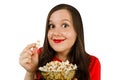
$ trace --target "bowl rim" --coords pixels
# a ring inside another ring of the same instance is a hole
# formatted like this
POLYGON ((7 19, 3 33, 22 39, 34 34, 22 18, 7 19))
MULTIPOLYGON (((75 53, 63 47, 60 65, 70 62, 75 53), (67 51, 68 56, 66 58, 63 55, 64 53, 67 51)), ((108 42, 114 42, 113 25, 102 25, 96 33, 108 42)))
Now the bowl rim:
POLYGON ((57 73, 58 72, 63 72, 72 71, 76 71, 78 69, 72 69, 72 70, 60 71, 62 70, 58 71, 54 70, 56 71, 44 71, 38 70, 41 72, 47 72, 45 73, 49 72, 53 72, 57 73))

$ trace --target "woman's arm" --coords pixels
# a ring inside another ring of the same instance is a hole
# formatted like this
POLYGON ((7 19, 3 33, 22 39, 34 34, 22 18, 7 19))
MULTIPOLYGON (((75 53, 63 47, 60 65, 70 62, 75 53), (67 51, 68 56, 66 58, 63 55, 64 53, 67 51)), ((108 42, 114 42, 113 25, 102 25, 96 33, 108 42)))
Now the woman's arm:
POLYGON ((38 48, 37 48, 35 43, 28 45, 22 52, 20 56, 19 61, 20 65, 25 68, 26 72, 24 80, 34 80, 34 76, 36 71, 37 71, 38 67, 38 53, 37 52, 38 48), (31 49, 32 47, 32 51, 31 49))

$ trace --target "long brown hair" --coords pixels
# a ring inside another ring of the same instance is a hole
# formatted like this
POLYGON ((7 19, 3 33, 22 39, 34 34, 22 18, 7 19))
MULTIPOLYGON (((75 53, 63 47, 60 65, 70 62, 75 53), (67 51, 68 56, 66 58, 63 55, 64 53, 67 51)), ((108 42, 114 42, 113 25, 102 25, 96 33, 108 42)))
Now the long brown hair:
POLYGON ((77 34, 77 37, 75 42, 71 49, 70 53, 69 51, 68 59, 72 64, 76 64, 78 68, 76 71, 75 77, 79 79, 77 80, 89 80, 90 78, 89 73, 89 69, 88 71, 90 61, 89 59, 89 55, 85 52, 84 39, 83 25, 82 20, 80 14, 77 9, 70 5, 66 4, 60 4, 58 5, 51 9, 51 10, 48 15, 46 23, 46 28, 45 39, 42 52, 40 56, 39 57, 39 65, 38 65, 39 67, 45 65, 49 62, 52 61, 55 56, 56 52, 52 49, 48 41, 48 37, 47 36, 49 28, 48 25, 49 27, 49 21, 50 17, 52 14, 54 12, 61 9, 65 9, 68 10, 72 17, 74 29, 77 34))

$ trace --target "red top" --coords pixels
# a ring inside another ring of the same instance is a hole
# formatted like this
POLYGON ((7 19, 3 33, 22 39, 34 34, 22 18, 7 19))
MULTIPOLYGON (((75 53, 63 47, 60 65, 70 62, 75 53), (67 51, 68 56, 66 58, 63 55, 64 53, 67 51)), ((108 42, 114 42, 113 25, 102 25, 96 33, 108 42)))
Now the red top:
MULTIPOLYGON (((89 68, 90 76, 90 80, 101 80, 100 76, 101 78, 101 75, 100 74, 102 73, 100 72, 101 70, 100 62, 99 62, 98 58, 94 57, 96 56, 90 56, 90 63, 89 68)), ((40 74, 38 72, 37 75, 36 75, 34 80, 40 80, 40 74)), ((54 57, 53 61, 58 61, 63 62, 61 60, 56 57, 54 57)), ((38 53, 41 53, 41 47, 38 51, 38 53)))

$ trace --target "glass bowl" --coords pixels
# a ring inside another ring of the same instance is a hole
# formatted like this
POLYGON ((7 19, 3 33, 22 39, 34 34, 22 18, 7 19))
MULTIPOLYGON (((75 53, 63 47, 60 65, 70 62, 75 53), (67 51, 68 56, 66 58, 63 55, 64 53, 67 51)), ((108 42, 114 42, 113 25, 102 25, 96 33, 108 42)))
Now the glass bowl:
POLYGON ((71 70, 67 71, 49 71, 51 72, 44 71, 40 71, 40 72, 42 76, 45 80, 72 80, 74 76, 75 72, 75 70, 71 70))

